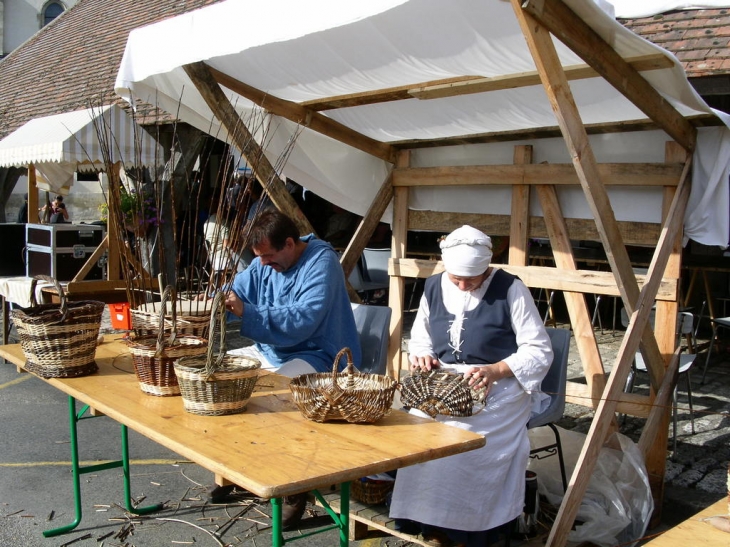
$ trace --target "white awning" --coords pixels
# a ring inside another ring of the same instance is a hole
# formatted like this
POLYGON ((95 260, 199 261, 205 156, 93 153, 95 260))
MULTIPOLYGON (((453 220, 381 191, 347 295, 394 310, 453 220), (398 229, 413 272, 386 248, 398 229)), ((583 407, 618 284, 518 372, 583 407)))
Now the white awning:
POLYGON ((150 135, 140 127, 116 104, 65 113, 31 120, 0 141, 0 167, 25 166, 29 164, 58 163, 89 164, 103 164, 106 160, 119 161, 129 164, 153 165, 162 159, 161 149, 150 135), (99 131, 102 136, 100 144, 99 131), (104 152, 104 146, 109 150, 104 152))
MULTIPOLYGON (((516 142, 426 148, 428 140, 529 132, 558 125, 542 84, 435 98, 418 95, 418 88, 428 82, 473 76, 501 80, 537 70, 510 2, 499 0, 376 0, 365 1, 313 0, 309 2, 227 0, 131 31, 115 84, 116 92, 131 102, 134 98, 154 104, 201 130, 225 140, 228 135, 182 67, 201 60, 230 82, 240 82, 275 98, 302 105, 385 90, 413 90, 412 99, 360 104, 353 100, 347 108, 319 109, 319 114, 377 142, 400 144, 424 141, 411 155, 411 166, 512 163, 513 144, 533 144, 535 162, 570 163, 563 139, 533 139, 516 142)), ((255 126, 267 128, 267 136, 259 139, 271 161, 288 149, 291 135, 298 134, 283 172, 326 199, 350 211, 363 215, 392 167, 389 163, 328 137, 273 115, 255 126)), ((677 58, 628 30, 614 19, 612 6, 605 0, 563 0, 567 6, 626 60, 663 57, 663 66, 641 72, 642 77, 684 117, 714 113, 690 85, 677 58)), ((697 153, 713 160, 699 171, 699 157, 693 173, 692 198, 685 220, 685 235, 708 245, 727 245, 730 154, 730 129, 701 128, 697 153), (720 138, 719 156, 709 153, 706 145, 720 138), (711 210, 696 209, 698 203, 710 204, 711 210)), ((627 124, 645 121, 647 116, 604 79, 596 76, 569 81, 571 90, 583 124, 627 124)), ((409 205, 415 209, 496 214, 510 210, 510 190, 493 186, 486 188, 413 188, 409 205)), ((590 136, 598 161, 664 161, 665 132, 659 131, 590 136)), ((625 221, 661 217, 662 189, 620 188, 608 190, 613 210, 625 221)), ((566 217, 593 218, 580 188, 558 188, 559 198, 566 217)), ((222 88, 244 121, 257 118, 248 99, 226 87, 222 88)), ((582 65, 583 61, 557 39, 553 41, 563 67, 582 65)), ((727 115, 715 113, 727 122, 727 115)))

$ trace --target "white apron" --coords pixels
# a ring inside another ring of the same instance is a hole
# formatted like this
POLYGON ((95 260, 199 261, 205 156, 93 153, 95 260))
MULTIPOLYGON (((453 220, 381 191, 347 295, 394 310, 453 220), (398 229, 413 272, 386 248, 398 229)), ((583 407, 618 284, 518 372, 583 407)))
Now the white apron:
MULTIPOLYGON (((530 416, 531 396, 523 390, 516 378, 506 378, 494 384, 488 396, 486 408, 473 417, 455 418, 439 415, 436 419, 440 422, 483 434, 486 438, 486 445, 479 449, 404 468, 398 470, 390 510, 390 517, 408 519, 427 524, 465 531, 481 531, 491 529, 512 520, 522 513, 524 502, 525 472, 529 455, 529 443, 526 425, 530 416)), ((421 411, 410 411, 422 415, 421 411)))

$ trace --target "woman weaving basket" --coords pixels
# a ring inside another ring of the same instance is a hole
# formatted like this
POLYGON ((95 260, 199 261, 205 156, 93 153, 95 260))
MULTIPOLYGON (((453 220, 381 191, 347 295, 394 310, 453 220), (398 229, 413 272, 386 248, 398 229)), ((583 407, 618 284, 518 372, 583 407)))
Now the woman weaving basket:
POLYGON ((472 388, 488 390, 484 410, 470 417, 460 418, 438 415, 439 421, 484 434, 487 438, 486 447, 398 470, 390 512, 404 531, 423 534, 427 540, 481 547, 497 540, 498 527, 518 517, 523 511, 526 469, 529 453, 527 426, 533 404, 540 404, 539 387, 552 361, 551 344, 529 290, 519 279, 490 265, 492 254, 490 237, 467 225, 449 234, 441 244, 445 272, 427 280, 409 342, 411 370, 451 369, 463 374, 472 388))

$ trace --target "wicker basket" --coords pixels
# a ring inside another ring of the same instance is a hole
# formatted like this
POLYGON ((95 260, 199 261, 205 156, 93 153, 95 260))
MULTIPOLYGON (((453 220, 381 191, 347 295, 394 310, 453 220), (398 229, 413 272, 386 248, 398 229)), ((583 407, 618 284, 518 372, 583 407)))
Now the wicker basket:
POLYGON ((353 364, 350 348, 344 348, 336 355, 332 373, 316 373, 300 375, 291 380, 290 385, 294 402, 305 417, 316 422, 324 422, 332 420, 345 420, 352 423, 370 423, 378 420, 390 413, 397 382, 391 377, 375 374, 357 372, 353 364), (343 373, 338 373, 338 365, 340 358, 346 353, 348 357, 347 367, 343 373))
MULTIPOLYGON (((132 354, 135 373, 142 391, 150 395, 163 396, 173 396, 181 394, 174 368, 174 361, 181 358, 205 355, 208 344, 204 338, 190 335, 182 336, 177 336, 175 306, 172 307, 172 331, 169 338, 165 341, 166 334, 164 329, 165 315, 161 312, 159 318, 159 329, 156 336, 148 336, 134 337, 127 340, 128 346, 132 354)), ((163 292, 161 309, 165 310, 165 305, 172 292, 172 287, 168 286, 163 292)))
POLYGON ((434 418, 437 414, 458 417, 467 417, 475 414, 483 409, 486 396, 484 390, 475 391, 469 387, 462 374, 451 372, 434 370, 427 373, 414 372, 401 381, 400 392, 401 401, 404 407, 419 409, 434 418), (474 406, 481 403, 481 407, 474 413, 474 406))
POLYGON ((365 477, 350 483, 350 494, 353 499, 365 504, 372 505, 377 505, 385 503, 389 495, 392 491, 394 487, 394 481, 390 481, 372 480, 365 477))
POLYGON ((216 330, 216 316, 218 316, 220 337, 219 352, 217 357, 213 355, 214 351, 213 343, 209 343, 205 357, 188 357, 180 359, 174 363, 174 367, 186 411, 195 414, 212 416, 234 414, 244 412, 255 386, 261 365, 260 361, 244 356, 232 356, 226 354, 226 323, 225 294, 219 291, 215 297, 210 319, 209 332, 213 334, 216 330))
POLYGON ((99 366, 94 361, 103 310, 106 304, 96 301, 85 301, 67 302, 64 291, 56 279, 45 276, 36 276, 31 283, 31 307, 12 310, 12 316, 26 360, 25 366, 27 370, 45 378, 65 378, 89 375, 97 371, 99 366), (36 304, 35 290, 38 279, 53 283, 60 299, 60 304, 36 304))
POLYGON ((173 322, 173 311, 176 312, 175 326, 178 334, 197 336, 208 339, 208 329, 210 321, 210 309, 203 303, 196 301, 183 301, 177 302, 173 299, 171 303, 163 306, 161 302, 148 305, 143 309, 130 309, 132 328, 136 336, 156 336, 159 330, 161 310, 165 309, 164 326, 165 332, 169 334, 172 330, 173 322), (178 314, 177 307, 181 308, 178 314))

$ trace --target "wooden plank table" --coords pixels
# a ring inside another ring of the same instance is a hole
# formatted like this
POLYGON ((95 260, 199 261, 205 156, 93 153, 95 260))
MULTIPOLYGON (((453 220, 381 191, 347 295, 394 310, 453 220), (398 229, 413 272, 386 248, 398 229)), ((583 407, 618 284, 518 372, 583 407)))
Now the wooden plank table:
POLYGON ((714 504, 674 527, 652 540, 644 544, 645 547, 730 547, 730 533, 719 530, 704 520, 710 517, 728 515, 728 498, 722 498, 714 504))
MULTIPOLYGON (((304 418, 292 401, 287 378, 274 374, 261 376, 245 413, 227 416, 200 416, 185 412, 181 397, 156 397, 142 393, 133 371, 132 357, 119 335, 109 335, 97 350, 96 359, 100 372, 86 377, 44 380, 69 396, 69 413, 74 474, 77 522, 61 529, 46 531, 45 535, 55 535, 73 529, 81 520, 81 505, 78 475, 87 471, 79 468, 75 426, 89 407, 120 423, 122 428, 122 459, 115 467, 124 467, 128 508, 132 511, 129 493, 126 435, 128 427, 229 481, 272 501, 273 544, 278 546, 297 538, 284 539, 281 530, 281 497, 311 491, 322 501, 318 488, 341 484, 340 514, 329 511, 340 531, 340 545, 348 545, 349 480, 479 448, 486 443, 483 436, 396 410, 375 424, 315 423, 304 418), (88 406, 76 412, 76 400, 88 406)), ((23 366, 25 360, 19 344, 0 346, 0 355, 17 366, 23 366)), ((159 509, 153 506, 135 510, 145 512, 159 509)))

